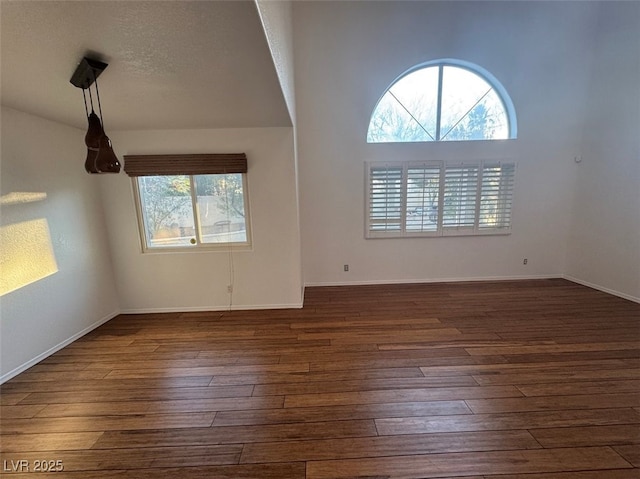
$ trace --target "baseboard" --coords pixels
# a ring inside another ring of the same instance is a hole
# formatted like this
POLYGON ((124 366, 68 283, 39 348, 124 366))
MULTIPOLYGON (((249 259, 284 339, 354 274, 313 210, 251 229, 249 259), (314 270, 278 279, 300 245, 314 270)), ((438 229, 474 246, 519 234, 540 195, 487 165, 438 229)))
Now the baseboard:
POLYGON ((563 278, 569 281, 597 290, 638 303, 640 303, 640 297, 638 297, 624 293, 592 283, 579 279, 569 275, 563 275, 563 278))
POLYGON ((301 309, 303 306, 302 302, 296 303, 278 304, 256 305, 242 305, 220 306, 190 307, 149 308, 145 308, 123 309, 119 314, 138 314, 161 313, 180 313, 195 312, 218 311, 230 311, 253 310, 289 309, 301 309))
POLYGON ((117 316, 121 313, 118 311, 109 314, 67 339, 63 341, 20 366, 0 376, 0 385, 28 369, 68 345, 117 316))
POLYGON ((395 284, 439 283, 469 282, 496 281, 530 280, 541 279, 555 279, 564 278, 564 276, 559 274, 554 275, 498 276, 476 277, 444 278, 416 279, 394 279, 358 281, 321 282, 310 282, 305 284, 305 287, 339 286, 374 285, 395 284))

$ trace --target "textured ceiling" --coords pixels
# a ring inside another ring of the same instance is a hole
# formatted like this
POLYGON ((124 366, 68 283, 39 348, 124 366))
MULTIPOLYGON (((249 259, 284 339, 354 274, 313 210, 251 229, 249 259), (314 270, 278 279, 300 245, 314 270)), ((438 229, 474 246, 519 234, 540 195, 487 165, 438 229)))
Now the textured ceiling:
POLYGON ((1 30, 1 97, 3 105, 84 129, 86 122, 81 91, 68 82, 80 59, 87 54, 110 64, 98 80, 106 130, 287 126, 291 123, 257 11, 253 1, 51 1, 2 1, 0 8, 1 30))

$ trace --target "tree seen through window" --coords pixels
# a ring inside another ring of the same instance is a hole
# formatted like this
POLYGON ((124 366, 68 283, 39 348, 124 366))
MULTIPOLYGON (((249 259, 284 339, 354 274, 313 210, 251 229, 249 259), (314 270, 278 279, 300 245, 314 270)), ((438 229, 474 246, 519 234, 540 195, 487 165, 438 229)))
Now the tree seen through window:
POLYGON ((402 142, 459 141, 471 140, 495 140, 515 137, 515 121, 505 104, 505 94, 500 94, 496 85, 489 82, 485 77, 474 71, 470 67, 440 62, 414 70, 400 78, 389 87, 377 104, 371 117, 367 135, 367 143, 402 142))

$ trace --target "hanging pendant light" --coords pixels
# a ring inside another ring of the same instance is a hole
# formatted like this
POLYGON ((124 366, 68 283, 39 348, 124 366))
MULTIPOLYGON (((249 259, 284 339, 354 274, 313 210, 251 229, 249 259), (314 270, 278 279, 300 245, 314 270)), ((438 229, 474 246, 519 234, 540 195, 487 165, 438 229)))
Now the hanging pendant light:
POLYGON ((99 142, 103 129, 100 121, 97 115, 93 111, 88 117, 88 130, 85 136, 85 143, 87 147, 87 157, 85 163, 85 168, 88 173, 99 173, 96 163, 99 150, 99 142))
POLYGON ((84 102, 88 123, 88 129, 84 139, 87 147, 87 156, 85 162, 85 170, 89 173, 118 173, 120 169, 120 163, 115 154, 110 140, 105 133, 98 87, 97 78, 108 65, 85 57, 79 64, 70 81, 75 86, 82 89, 84 102), (94 85, 95 93, 97 99, 99 115, 94 111, 93 96, 90 85, 94 85), (89 114, 89 106, 87 102, 88 93, 91 111, 89 114))

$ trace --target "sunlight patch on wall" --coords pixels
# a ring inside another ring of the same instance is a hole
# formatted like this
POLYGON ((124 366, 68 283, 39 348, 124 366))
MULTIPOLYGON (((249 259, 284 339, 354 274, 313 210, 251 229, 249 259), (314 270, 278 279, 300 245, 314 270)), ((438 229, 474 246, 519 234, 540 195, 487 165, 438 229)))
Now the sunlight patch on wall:
POLYGON ((0 227, 0 296, 2 296, 55 273, 58 269, 52 245, 48 223, 45 218, 5 225, 0 227))
POLYGON ((44 200, 47 196, 47 194, 43 192, 13 192, 0 196, 0 206, 5 206, 17 204, 27 203, 44 200))

